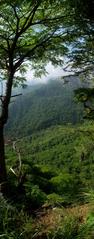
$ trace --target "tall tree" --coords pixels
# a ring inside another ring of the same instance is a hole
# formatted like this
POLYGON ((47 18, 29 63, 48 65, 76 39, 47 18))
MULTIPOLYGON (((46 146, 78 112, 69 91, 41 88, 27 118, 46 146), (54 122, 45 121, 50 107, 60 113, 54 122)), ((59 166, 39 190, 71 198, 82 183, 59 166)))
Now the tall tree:
POLYGON ((94 1, 92 0, 66 0, 66 8, 68 12, 71 11, 71 17, 70 26, 68 30, 69 35, 69 39, 68 37, 68 33, 66 37, 66 43, 67 41, 69 45, 70 43, 70 50, 68 54, 69 66, 68 64, 65 70, 69 70, 67 69, 70 68, 70 72, 72 70, 77 74, 81 76, 85 81, 89 83, 87 88, 85 89, 79 89, 75 92, 77 95, 78 100, 79 100, 84 103, 85 113, 85 117, 92 118, 94 119, 94 87, 92 83, 94 79, 94 1))
POLYGON ((86 74, 87 77, 87 72, 90 78, 91 73, 93 73, 94 61, 94 1, 92 0, 81 0, 83 1, 77 0, 66 0, 66 6, 67 16, 71 11, 71 22, 68 17, 67 20, 68 22, 69 20, 69 27, 67 30, 66 39, 66 43, 70 44, 70 51, 68 55, 69 60, 70 64, 69 62, 70 68, 71 66, 74 68, 74 72, 82 73, 86 74))
POLYGON ((1 79, 5 80, 6 88, 3 95, 3 91, 0 96, 0 102, 1 100, 0 108, 1 106, 0 113, 0 182, 1 186, 4 185, 7 180, 7 176, 5 159, 5 155, 4 138, 3 133, 5 124, 7 123, 8 117, 8 111, 9 105, 11 98, 11 94, 13 85, 23 84, 25 79, 24 74, 30 64, 32 69, 39 75, 45 72, 45 67, 48 61, 50 61, 54 64, 62 64, 62 57, 66 51, 67 48, 63 42, 64 32, 63 21, 65 21, 67 17, 64 14, 64 8, 62 0, 15 0, 0 0, 0 69, 1 79))

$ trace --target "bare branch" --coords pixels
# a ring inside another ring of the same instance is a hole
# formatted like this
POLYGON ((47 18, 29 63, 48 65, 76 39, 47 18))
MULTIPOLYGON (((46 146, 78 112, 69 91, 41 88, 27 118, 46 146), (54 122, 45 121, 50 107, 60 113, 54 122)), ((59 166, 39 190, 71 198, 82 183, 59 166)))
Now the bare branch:
POLYGON ((22 93, 18 93, 20 94, 12 95, 11 98, 16 97, 22 95, 22 93))

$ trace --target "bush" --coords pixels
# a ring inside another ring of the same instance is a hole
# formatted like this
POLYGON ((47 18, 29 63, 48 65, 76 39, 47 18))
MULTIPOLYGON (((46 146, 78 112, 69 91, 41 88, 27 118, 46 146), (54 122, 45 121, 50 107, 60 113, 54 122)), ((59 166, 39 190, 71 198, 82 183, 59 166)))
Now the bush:
POLYGON ((37 186, 39 185, 28 185, 27 189, 26 187, 27 193, 26 192, 27 200, 27 205, 28 203, 30 209, 30 206, 32 210, 33 209, 40 207, 43 203, 44 205, 45 200, 46 202, 47 197, 45 193, 37 186), (31 207, 30 205, 31 203, 31 207))
POLYGON ((53 194, 49 194, 47 197, 47 201, 50 205, 55 206, 60 206, 63 204, 61 203, 65 203, 64 202, 63 198, 59 195, 55 193, 51 193, 53 194))

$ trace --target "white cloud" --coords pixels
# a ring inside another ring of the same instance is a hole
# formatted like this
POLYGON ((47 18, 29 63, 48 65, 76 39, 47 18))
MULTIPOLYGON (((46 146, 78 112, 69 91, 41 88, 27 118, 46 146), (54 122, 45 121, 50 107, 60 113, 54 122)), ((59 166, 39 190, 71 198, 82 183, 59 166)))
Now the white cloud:
POLYGON ((30 70, 29 69, 26 75, 27 81, 29 81, 31 83, 36 83, 34 84, 41 82, 46 83, 47 81, 48 80, 54 78, 56 78, 62 76, 68 75, 68 73, 64 72, 64 70, 60 67, 55 67, 50 63, 48 63, 46 67, 46 69, 48 73, 46 76, 42 76, 41 78, 34 78, 34 73, 32 69, 32 71, 30 70))

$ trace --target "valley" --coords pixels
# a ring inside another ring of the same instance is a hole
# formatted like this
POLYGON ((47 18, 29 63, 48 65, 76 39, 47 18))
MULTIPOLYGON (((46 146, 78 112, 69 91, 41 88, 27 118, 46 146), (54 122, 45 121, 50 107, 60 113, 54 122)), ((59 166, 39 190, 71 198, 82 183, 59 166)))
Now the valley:
MULTIPOLYGON (((5 208, 9 208, 8 213, 12 213, 13 209, 15 212, 14 216, 18 230, 16 238, 20 232, 20 238, 27 238, 46 239, 57 239, 61 238, 76 239, 80 238, 87 239, 87 238, 92 239, 93 227, 92 221, 94 217, 92 213, 93 209, 94 191, 94 122, 91 120, 84 120, 84 114, 83 105, 77 103, 74 90, 84 86, 79 79, 74 79, 64 84, 63 80, 55 81, 57 80, 50 81, 45 85, 41 84, 30 88, 28 93, 28 86, 23 94, 10 105, 10 119, 5 131, 5 143, 8 178, 10 189, 8 193, 9 202, 5 202, 3 198, 1 203, 5 203, 5 208), (19 221, 22 226, 19 228, 17 220, 17 213, 19 216, 19 221), (23 229, 25 231, 21 234, 23 229)), ((15 238, 15 231, 13 232, 7 221, 7 226, 14 235, 15 238)))
POLYGON ((6 134, 13 137, 18 137, 21 135, 25 136, 26 135, 31 135, 34 131, 38 131, 44 129, 45 129, 51 126, 60 124, 60 125, 69 123, 73 125, 77 124, 78 123, 83 122, 83 105, 78 103, 74 94, 74 90, 78 88, 79 87, 86 87, 87 85, 83 82, 81 82, 78 78, 74 77, 69 78, 67 77, 64 79, 60 78, 62 79, 57 80, 53 79, 48 81, 48 83, 34 86, 29 86, 24 90, 20 89, 19 92, 23 92, 21 96, 16 98, 12 104, 10 104, 9 120, 6 129, 6 134), (31 93, 30 91, 31 88, 31 93))

